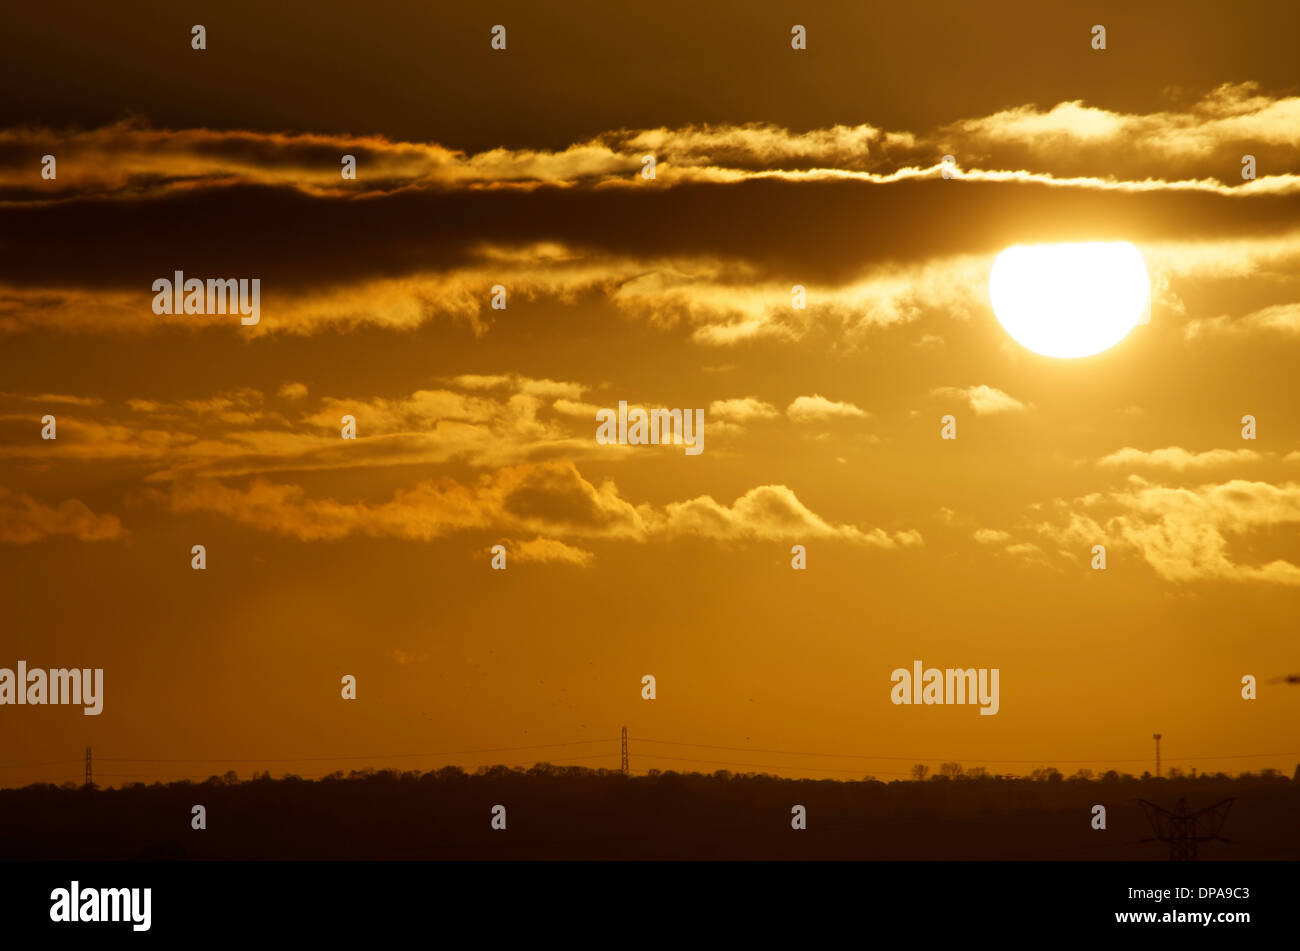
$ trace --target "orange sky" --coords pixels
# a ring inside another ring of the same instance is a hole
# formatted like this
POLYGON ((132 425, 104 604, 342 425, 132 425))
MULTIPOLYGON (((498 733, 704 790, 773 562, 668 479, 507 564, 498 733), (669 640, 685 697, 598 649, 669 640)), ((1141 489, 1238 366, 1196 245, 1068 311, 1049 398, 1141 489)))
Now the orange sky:
POLYGON ((1169 767, 1292 771, 1300 756, 1300 689, 1268 681, 1300 671, 1295 631, 1300 580, 1300 431, 1294 369, 1300 345, 1300 108, 1284 5, 1193 4, 1176 18, 1099 3, 874 12, 743 4, 744 14, 673 3, 631 13, 578 3, 562 15, 522 4, 446 13, 380 3, 360 14, 233 3, 166 21, 140 3, 109 15, 58 16, 57 5, 15 11, 8 58, 19 70, 0 98, 0 593, 6 606, 0 667, 103 667, 104 714, 57 706, 0 706, 0 785, 77 779, 89 744, 103 783, 260 770, 314 776, 336 769, 550 762, 617 768, 619 727, 630 729, 633 770, 761 767, 786 775, 896 778, 916 762, 956 761, 1000 772, 1150 767, 1154 731, 1169 767), (1110 351, 1076 361, 1038 357, 1008 338, 987 303, 988 267, 1009 243, 1132 240, 1153 275, 1151 320, 1110 351), (1000 669, 1000 711, 890 703, 891 670, 924 665, 1000 669), (261 319, 154 314, 152 283, 174 273, 261 280, 261 319), (705 450, 598 444, 594 412, 629 405, 705 410, 705 450), (808 50, 790 50, 791 24, 808 26, 808 50), (1107 545, 1107 571, 1090 570, 1091 545, 1107 545), (194 22, 208 26, 208 50, 189 48, 194 22), (489 49, 492 24, 507 25, 507 50, 489 49), (1092 24, 1108 26, 1108 49, 1090 49, 1092 24), (939 439, 942 415, 958 418, 958 440, 939 439), (339 177, 343 154, 357 156, 357 181, 339 177), (494 544, 509 550, 507 571, 490 570, 494 544), (1244 674, 1261 681, 1256 701, 1240 698, 1244 674), (207 547, 207 570, 190 570, 192 545, 207 547), (340 698, 342 675, 357 677, 358 700, 340 698), (807 310, 790 307, 792 284, 807 287, 807 310), (57 179, 40 178, 42 155, 57 156, 57 179), (808 570, 791 570, 794 544, 807 547, 808 570), (1242 415, 1257 417, 1258 439, 1241 439, 1242 415), (357 440, 339 438, 343 415, 357 418, 357 440), (40 439, 43 415, 56 416, 58 439, 40 439), (1242 181, 1242 155, 1256 156, 1257 179, 1242 181), (640 699, 644 674, 657 677, 657 699, 640 699), (940 177, 942 155, 957 158, 957 180, 940 177), (507 287, 507 309, 488 306, 496 284, 507 287))

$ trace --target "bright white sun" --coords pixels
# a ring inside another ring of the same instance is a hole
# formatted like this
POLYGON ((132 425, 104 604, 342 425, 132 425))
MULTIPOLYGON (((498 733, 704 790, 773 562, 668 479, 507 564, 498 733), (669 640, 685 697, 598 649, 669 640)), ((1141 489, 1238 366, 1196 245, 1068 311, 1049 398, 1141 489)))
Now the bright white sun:
POLYGON ((1148 306, 1150 283, 1143 256, 1130 242, 1025 245, 1010 246, 997 256, 990 273, 989 290, 992 306, 999 321, 1016 342, 1036 353, 1050 357, 1077 358, 1102 352, 1120 342, 1142 318, 1148 306))

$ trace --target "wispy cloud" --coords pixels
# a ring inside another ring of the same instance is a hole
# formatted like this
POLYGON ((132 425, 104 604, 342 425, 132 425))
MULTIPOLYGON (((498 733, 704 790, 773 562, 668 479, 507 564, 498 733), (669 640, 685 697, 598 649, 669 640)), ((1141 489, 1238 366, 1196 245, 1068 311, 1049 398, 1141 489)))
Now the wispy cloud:
POLYGON ((1218 449, 1196 452, 1174 446, 1155 450, 1145 451, 1130 447, 1126 447, 1109 454, 1097 461, 1099 466, 1113 469, 1142 467, 1163 468, 1179 472, 1258 462, 1263 457, 1258 451, 1247 449, 1230 450, 1218 449))
POLYGON ((107 541, 123 539, 126 533, 117 515, 110 514, 96 514, 82 501, 71 499, 56 503, 43 502, 28 495, 0 487, 0 543, 25 545, 56 536, 64 536, 83 541, 107 541))
POLYGON ((706 181, 722 183, 777 176, 790 180, 846 178, 886 183, 939 174, 938 155, 957 155, 964 175, 996 171, 1077 179, 1081 169, 1106 167, 1114 178, 1095 180, 1099 188, 1125 181, 1148 188, 1180 185, 1204 188, 1300 186, 1291 176, 1271 176, 1266 162, 1256 182, 1241 182, 1237 157, 1265 145, 1273 166, 1289 167, 1300 154, 1300 98, 1262 95, 1254 83, 1226 84, 1181 107, 1146 113, 1122 113, 1075 100, 1044 107, 1022 105, 928 129, 887 130, 867 123, 794 131, 771 123, 709 124, 607 131, 560 149, 498 148, 472 153, 431 142, 398 141, 381 136, 271 133, 239 130, 153 128, 138 118, 92 129, 64 130, 22 126, 1 131, 0 186, 38 200, 69 193, 141 193, 244 184, 288 186, 316 194, 373 195, 411 187, 433 188, 640 185, 643 155, 655 155, 657 186, 706 181), (21 156, 38 153, 57 141, 62 164, 59 177, 35 190, 21 156), (356 157, 357 178, 342 179, 340 156, 356 157))
POLYGON ((724 541, 827 539, 886 549, 918 547, 924 543, 916 530, 889 532, 830 522, 808 509, 786 485, 767 485, 751 489, 728 506, 706 495, 660 507, 626 500, 611 479, 594 486, 569 462, 522 464, 487 473, 474 482, 428 481, 399 491, 387 502, 371 503, 309 497, 303 487, 255 479, 243 490, 210 479, 174 483, 169 495, 155 494, 176 513, 211 512, 251 527, 307 541, 336 540, 356 535, 402 538, 426 541, 459 531, 484 530, 536 533, 540 538, 521 549, 526 559, 588 562, 585 553, 554 541, 557 537, 643 542, 656 538, 692 536, 724 541))
POLYGON ((1012 412, 1022 412, 1032 408, 1032 404, 1026 404, 999 389, 986 385, 975 385, 966 387, 940 387, 933 390, 931 396, 955 399, 966 401, 977 415, 988 415, 1012 412))

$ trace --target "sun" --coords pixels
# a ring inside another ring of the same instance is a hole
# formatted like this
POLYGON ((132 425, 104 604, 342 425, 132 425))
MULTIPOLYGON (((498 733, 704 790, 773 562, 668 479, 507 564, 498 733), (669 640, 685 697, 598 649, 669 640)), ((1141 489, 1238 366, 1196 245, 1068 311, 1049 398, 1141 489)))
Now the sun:
POLYGON ((989 293, 995 316, 1014 340, 1035 353, 1058 358, 1080 358, 1105 351, 1124 339, 1147 311, 1151 284, 1141 252, 1130 242, 1012 245, 997 256, 990 272, 989 293))

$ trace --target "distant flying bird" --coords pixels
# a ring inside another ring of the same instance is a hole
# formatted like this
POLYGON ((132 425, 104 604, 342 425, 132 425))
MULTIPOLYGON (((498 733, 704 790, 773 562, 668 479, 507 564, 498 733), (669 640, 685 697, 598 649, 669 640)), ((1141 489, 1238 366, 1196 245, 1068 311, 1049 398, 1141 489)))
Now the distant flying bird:
POLYGON ((1277 683, 1300 684, 1300 674, 1294 674, 1272 679, 1270 683, 1277 683))

